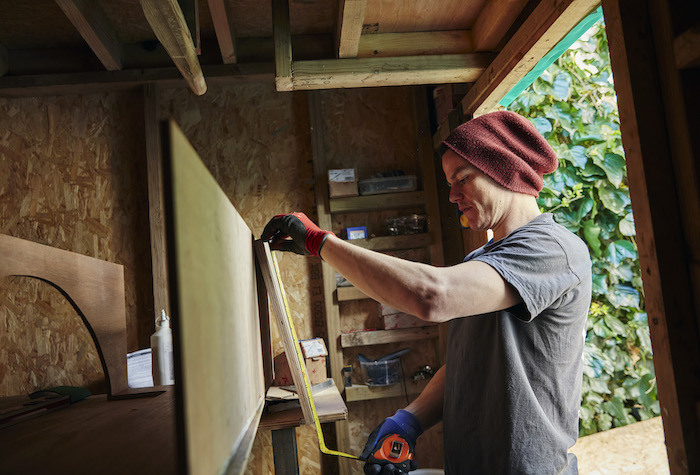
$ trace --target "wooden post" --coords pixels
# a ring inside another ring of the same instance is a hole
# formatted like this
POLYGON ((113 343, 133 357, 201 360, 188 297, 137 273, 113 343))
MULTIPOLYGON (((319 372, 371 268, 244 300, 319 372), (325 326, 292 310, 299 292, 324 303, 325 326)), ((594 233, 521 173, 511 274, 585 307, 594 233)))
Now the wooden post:
POLYGON ((154 313, 152 318, 156 318, 164 310, 170 316, 166 248, 166 237, 163 204, 163 180, 160 129, 160 118, 158 94, 158 88, 154 83, 144 86, 144 104, 148 190, 150 232, 154 306, 154 313))
POLYGON ((700 470, 697 401, 700 365, 698 338, 697 311, 693 295, 698 293, 697 282, 693 282, 690 269, 693 259, 688 243, 698 243, 698 236, 687 235, 690 223, 684 223, 691 216, 684 216, 681 195, 686 177, 677 176, 681 170, 674 170, 674 155, 679 144, 674 144, 677 132, 670 131, 674 123, 687 123, 679 103, 678 91, 665 91, 671 84, 663 80, 665 62, 659 56, 658 44, 660 31, 653 26, 660 20, 650 10, 650 1, 622 0, 603 0, 603 6, 619 108, 623 144, 626 156, 629 183, 637 235, 638 250, 645 292, 645 302, 650 328, 657 382, 671 474, 696 473, 700 470))

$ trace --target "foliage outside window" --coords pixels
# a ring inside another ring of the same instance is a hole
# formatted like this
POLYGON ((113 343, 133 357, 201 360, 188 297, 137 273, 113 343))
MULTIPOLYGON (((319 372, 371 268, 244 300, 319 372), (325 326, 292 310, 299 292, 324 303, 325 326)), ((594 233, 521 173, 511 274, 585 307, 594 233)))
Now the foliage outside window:
POLYGON ((587 32, 507 108, 531 119, 561 158, 558 170, 545 178, 545 186, 537 201, 542 211, 553 213, 555 219, 587 242, 593 263, 593 297, 588 319, 584 359, 582 401, 578 434, 585 435, 657 416, 660 412, 655 382, 651 345, 644 303, 635 232, 619 125, 619 119, 604 24, 600 21, 587 32))

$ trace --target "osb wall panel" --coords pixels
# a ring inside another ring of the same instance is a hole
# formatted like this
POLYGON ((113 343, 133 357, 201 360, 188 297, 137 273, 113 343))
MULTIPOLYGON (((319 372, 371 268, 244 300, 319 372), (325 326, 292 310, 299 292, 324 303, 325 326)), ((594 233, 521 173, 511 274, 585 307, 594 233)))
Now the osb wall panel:
MULTIPOLYGON (((148 345, 148 336, 153 331, 149 233, 147 208, 142 203, 147 202, 143 118, 140 94, 116 93, 100 95, 79 95, 18 99, 0 99, 0 232, 10 235, 123 265, 125 276, 128 352, 148 345)), ((65 377, 51 379, 50 384, 68 384, 84 377, 84 385, 92 385, 96 352, 81 340, 74 310, 65 311, 50 286, 34 284, 30 280, 26 283, 12 282, 3 294, 3 302, 17 302, 11 311, 4 305, 0 325, 8 331, 0 332, 0 360, 9 361, 19 356, 10 354, 9 348, 50 353, 47 360, 60 363, 66 371, 65 377)), ((38 374, 47 370, 44 358, 29 360, 18 370, 38 374)), ((0 384, 9 393, 25 392, 29 387, 14 379, 0 384)), ((40 386, 50 382, 37 377, 34 381, 40 386)))
POLYGON ((71 305, 58 290, 43 281, 27 277, 11 277, 0 280, 0 338, 2 342, 0 349, 0 392, 1 396, 28 394, 42 388, 47 388, 63 385, 86 387, 93 393, 106 393, 104 375, 94 343, 86 327, 71 305))

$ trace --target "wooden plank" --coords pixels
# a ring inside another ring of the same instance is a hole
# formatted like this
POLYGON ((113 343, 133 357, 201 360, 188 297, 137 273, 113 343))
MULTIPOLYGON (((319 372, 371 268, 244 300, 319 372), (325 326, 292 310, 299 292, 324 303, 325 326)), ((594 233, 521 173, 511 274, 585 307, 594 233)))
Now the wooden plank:
POLYGON ((354 300, 369 299, 370 297, 352 285, 348 287, 337 287, 337 301, 349 301, 354 300))
POLYGON ((230 3, 225 0, 208 0, 208 4, 222 59, 225 64, 237 63, 236 43, 235 32, 233 21, 233 10, 230 3))
POLYGON ((180 435, 177 451, 183 467, 191 474, 223 473, 228 466, 244 466, 254 439, 247 435, 256 431, 265 396, 264 380, 252 233, 175 123, 163 123, 162 136, 164 195, 166 214, 169 280, 175 362, 176 400, 176 416, 180 435))
MULTIPOLYGON (((333 386, 314 394, 313 397, 316 408, 317 414, 321 423, 337 422, 347 418, 347 408, 337 388, 333 386)), ((274 430, 295 427, 303 424, 304 418, 300 407, 294 410, 288 410, 277 412, 266 412, 262 417, 259 428, 261 430, 274 430)))
POLYGON ((6 74, 9 69, 9 57, 7 49, 2 45, 0 43, 0 76, 2 76, 6 74))
POLYGON ((305 90, 339 88, 398 86, 466 82, 472 82, 479 78, 491 62, 492 56, 484 53, 459 55, 411 56, 392 58, 376 58, 294 61, 292 79, 294 90, 305 90))
POLYGON ((449 31, 416 32, 402 33, 369 34, 360 36, 357 58, 380 57, 413 56, 424 55, 463 54, 474 52, 473 36, 471 30, 453 30, 449 31))
POLYGON ((27 276, 42 280, 57 288, 68 300, 89 329, 95 343, 103 368, 109 394, 113 395, 128 390, 126 366, 126 319, 123 266, 86 256, 9 236, 0 234, 0 279, 10 276, 27 276))
POLYGON ((430 233, 422 233, 420 234, 412 234, 393 236, 382 236, 365 239, 360 239, 348 240, 347 242, 360 247, 376 251, 398 250, 413 249, 430 246, 432 242, 430 233))
POLYGON ((162 309, 170 316, 167 270, 166 240, 164 216, 162 159, 160 131, 160 112, 158 87, 154 84, 150 84, 144 87, 144 125, 146 148, 146 157, 148 188, 148 199, 151 251, 152 276, 154 305, 152 318, 154 319, 161 314, 162 309))
POLYGON ((700 66, 700 25, 696 25, 682 33, 675 38, 673 44, 676 68, 681 69, 692 68, 700 66))
MULTIPOLYGON (((93 72, 47 75, 15 76, 0 77, 0 97, 30 97, 46 95, 57 95, 95 92, 99 93, 137 89, 149 83, 157 83, 162 87, 174 88, 187 86, 178 70, 173 68, 135 70, 107 72, 93 72)), ((217 65, 205 66, 204 69, 210 82, 214 84, 233 84, 242 82, 263 81, 271 81, 274 77, 274 67, 270 64, 262 63, 245 65, 217 65)))
POLYGON ((98 2, 86 0, 56 0, 56 2, 107 70, 112 71, 122 69, 122 48, 117 36, 116 31, 98 2))
POLYGON ((341 344, 343 348, 382 344, 398 342, 402 342, 431 339, 438 336, 438 325, 390 330, 361 331, 349 333, 343 333, 341 336, 341 344))
POLYGON ((197 95, 201 95, 206 92, 207 86, 197 55, 192 37, 182 12, 176 0, 139 0, 145 16, 154 33, 169 55, 192 91, 197 95))
POLYGON ((479 115, 494 110, 499 102, 517 82, 525 76, 537 63, 544 56, 577 24, 599 4, 599 0, 542 0, 527 19, 469 91, 461 103, 464 116, 479 115))
POLYGON ((175 393, 173 387, 161 387, 167 390, 158 396, 114 401, 110 400, 104 395, 95 395, 64 409, 0 430, 0 445, 3 451, 2 465, 0 471, 4 474, 33 474, 46 473, 67 474, 94 473, 97 466, 99 472, 104 475, 160 473, 167 474, 186 473, 179 470, 176 450, 175 393), (159 450, 152 449, 155 442, 159 450))
POLYGON ((365 32, 379 33, 391 33, 421 31, 453 30, 473 25, 478 13, 483 6, 485 0, 441 0, 437 2, 433 0, 416 0, 406 1, 384 0, 373 0, 368 3, 365 18, 365 32))
POLYGON ((290 91, 293 89, 292 78, 292 55, 291 32, 289 13, 289 0, 272 0, 273 33, 275 56, 275 83, 277 91, 290 91))
POLYGON ((350 402, 357 401, 380 399, 395 397, 402 397, 406 394, 412 396, 420 394, 428 383, 424 380, 419 382, 407 381, 405 391, 403 384, 396 384, 388 386, 374 386, 358 385, 354 384, 351 386, 346 387, 346 401, 350 402))
POLYGON ((696 376, 698 344, 693 295, 688 268, 689 257, 686 250, 674 173, 670 163, 672 152, 665 114, 658 69, 664 65, 655 56, 656 49, 650 34, 653 20, 646 4, 628 0, 603 0, 603 8, 619 109, 622 137, 627 163, 628 177, 637 234, 637 242, 653 351, 659 399, 671 473, 697 473, 697 418, 690 415, 695 413, 696 376))
POLYGON ((424 203, 425 195, 423 191, 416 191, 414 192, 392 193, 377 195, 371 195, 343 198, 338 198, 330 200, 330 214, 361 212, 403 208, 423 207, 424 203))
POLYGON ((337 56, 340 58, 352 58, 357 57, 364 19, 367 0, 339 0, 338 5, 338 19, 336 31, 336 44, 337 56))
POLYGON ((308 379, 305 366, 299 360, 300 351, 298 340, 294 331, 289 322, 290 315, 284 300, 283 290, 278 279, 279 277, 275 268, 268 243, 257 240, 255 244, 255 250, 260 264, 260 268, 267 292, 269 296, 275 319, 282 340, 290 370, 297 392, 306 424, 314 424, 313 413, 307 387, 308 379))
POLYGON ((474 51, 495 51, 507 32, 528 2, 525 0, 506 0, 504 1, 492 1, 486 2, 479 14, 473 28, 474 42, 474 51))

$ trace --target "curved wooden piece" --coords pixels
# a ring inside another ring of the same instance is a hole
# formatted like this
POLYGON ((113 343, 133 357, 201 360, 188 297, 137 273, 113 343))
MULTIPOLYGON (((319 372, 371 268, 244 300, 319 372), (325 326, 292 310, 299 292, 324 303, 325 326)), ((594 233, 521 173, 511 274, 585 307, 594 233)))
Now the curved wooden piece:
POLYGON ((0 278, 11 276, 25 276, 39 279, 48 283, 60 291, 68 300, 82 319, 93 338, 102 364, 109 394, 113 395, 128 390, 126 367, 126 326, 123 266, 67 251, 5 235, 0 235, 0 278))

